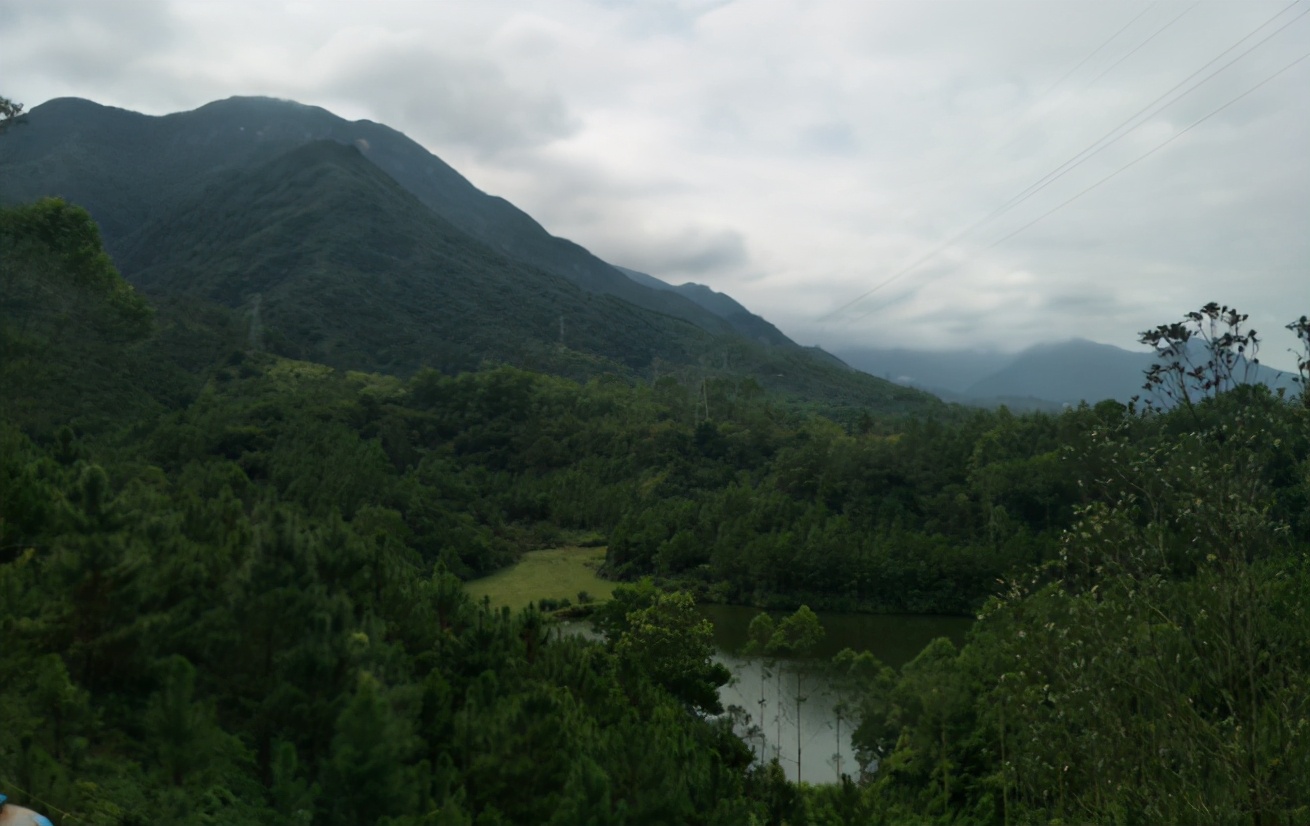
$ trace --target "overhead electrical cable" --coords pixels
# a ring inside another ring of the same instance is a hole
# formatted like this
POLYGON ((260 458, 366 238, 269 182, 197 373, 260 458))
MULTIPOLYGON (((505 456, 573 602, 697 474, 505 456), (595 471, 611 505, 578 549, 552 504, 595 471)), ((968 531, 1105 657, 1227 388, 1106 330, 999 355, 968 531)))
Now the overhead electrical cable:
MULTIPOLYGON (((1192 92, 1310 12, 1309 7, 1239 55, 1166 104, 1148 113, 1154 106, 1288 11, 1303 0, 1293 2, 1148 104, 1095 141, 1076 155, 986 215, 895 274, 823 318, 829 320, 874 293, 907 274, 951 247, 980 227, 1023 202, 1126 135, 1146 120, 1141 115, 1153 116, 1192 92), (1130 128, 1115 136, 1117 132, 1131 123, 1130 128)), ((865 313, 854 320, 865 318, 865 313)))
POLYGON ((1148 118, 1171 106, 1231 66, 1303 17, 1310 13, 1310 6, 1240 54, 1158 108, 1153 108, 1191 80, 1275 21, 1304 0, 1295 0, 1125 120, 1058 167, 961 231, 956 233, 916 260, 853 299, 821 317, 821 321, 830 321, 876 292, 896 281, 942 253, 994 218, 1012 209, 1137 128, 1148 118))
POLYGON ((1130 57, 1135 54, 1199 5, 1198 0, 1170 20, 1151 34, 1144 40, 1106 68, 1088 82, 1088 88, 1121 64, 1130 57))
POLYGON ((1038 99, 1038 104, 1058 88, 1074 74, 1108 46, 1142 17, 1159 3, 1153 2, 1147 6, 1127 23, 1106 39, 1095 49, 1076 64, 1042 93, 1038 99))
MULTIPOLYGON (((1189 125, 1172 136, 1136 158, 1095 182, 1018 228, 982 248, 979 252, 985 252, 1015 237, 1041 221, 1164 148, 1193 129, 1246 97, 1284 73, 1310 58, 1309 51, 1261 81, 1189 125)), ((859 320, 871 314, 875 310, 870 310, 854 319, 859 320)))
POLYGON ((1297 0, 1203 65, 1082 150, 1077 154, 1000 206, 974 226, 984 223, 1024 201, 1130 133, 1150 118, 1181 100, 1300 19, 1310 13, 1310 6, 1227 63, 1161 106, 1156 106, 1212 65, 1263 29, 1302 0, 1297 0))
MULTIPOLYGON (((1030 128, 1040 122, 1046 113, 1038 114, 1052 93, 1132 26, 1158 4, 1159 0, 1149 4, 1084 57, 1041 93, 1020 120, 1002 141, 994 143, 986 149, 978 147, 957 162, 930 191, 935 195, 958 178, 959 172, 980 156, 993 155, 1006 149, 1030 128)), ((902 213, 904 217, 918 212, 918 208, 902 213)))
POLYGON ((984 250, 992 248, 1016 236, 1052 214, 1167 146, 1193 129, 1249 95, 1310 57, 1309 51, 1263 80, 1191 124, 1145 153, 1081 190, 1074 195, 1015 230, 988 245, 984 250))

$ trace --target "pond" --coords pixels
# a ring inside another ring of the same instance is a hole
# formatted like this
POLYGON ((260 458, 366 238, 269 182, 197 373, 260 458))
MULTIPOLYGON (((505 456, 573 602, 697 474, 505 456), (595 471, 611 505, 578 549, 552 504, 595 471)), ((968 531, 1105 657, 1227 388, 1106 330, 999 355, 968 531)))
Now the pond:
MULTIPOLYGON (((817 612, 826 634, 811 658, 784 660, 774 665, 759 657, 745 657, 740 653, 747 641, 747 627, 760 610, 738 606, 702 605, 702 613, 714 623, 717 658, 733 672, 733 681, 719 691, 724 708, 740 708, 737 730, 759 759, 770 760, 776 755, 789 779, 798 779, 797 743, 800 747, 799 777, 809 783, 836 783, 840 773, 855 774, 857 769, 850 737, 856 720, 839 716, 835 708, 841 700, 823 668, 836 653, 845 648, 870 652, 885 664, 897 668, 913 659, 933 639, 946 636, 959 646, 972 623, 970 617, 882 615, 817 612), (802 702, 797 705, 798 687, 802 702)), ((787 614, 774 613, 775 620, 787 614)))
MULTIPOLYGON (((931 640, 944 636, 959 646, 974 620, 955 616, 883 615, 817 612, 826 634, 811 658, 774 661, 742 655, 750 622, 760 610, 743 606, 701 605, 700 611, 713 623, 718 661, 729 667, 734 679, 720 690, 719 697, 726 709, 737 709, 736 729, 758 758, 767 761, 776 755, 790 780, 798 778, 797 748, 800 744, 799 777, 809 783, 834 783, 842 773, 854 775, 857 770, 850 736, 857 721, 838 715, 836 708, 840 699, 823 666, 843 648, 870 652, 887 666, 900 667, 914 658, 931 640), (797 706, 798 680, 802 702, 797 706)), ((595 637, 588 621, 563 623, 564 632, 595 637)), ((777 620, 787 612, 770 612, 777 620)))

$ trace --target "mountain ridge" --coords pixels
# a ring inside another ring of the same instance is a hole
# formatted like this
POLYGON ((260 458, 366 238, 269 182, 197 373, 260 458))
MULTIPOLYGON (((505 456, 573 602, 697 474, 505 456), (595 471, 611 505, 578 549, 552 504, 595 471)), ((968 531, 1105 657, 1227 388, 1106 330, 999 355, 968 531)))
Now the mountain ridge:
MULTIPOLYGON (((1134 351, 1077 337, 1061 341, 1039 343, 1012 354, 984 350, 920 351, 905 349, 849 348, 836 350, 838 356, 859 369, 936 394, 947 401, 993 407, 1001 404, 1024 409, 1057 409, 1061 406, 1112 399, 1125 403, 1137 396, 1146 397, 1144 373, 1158 357, 1152 352, 1134 351)), ((1250 380, 1289 391, 1295 387, 1292 374, 1254 363, 1250 380)))
POLYGON ((649 274, 616 265, 616 269, 629 278, 638 283, 657 290, 679 293, 706 309, 729 322, 736 330, 760 343, 794 347, 799 346, 769 322, 751 311, 730 296, 716 291, 705 285, 689 282, 678 285, 673 285, 649 274))
POLYGON ((178 215, 151 221, 124 240, 123 265, 147 294, 180 295, 244 309, 257 299, 265 326, 286 338, 277 349, 283 354, 343 367, 362 367, 374 351, 387 359, 380 366, 404 374, 428 362, 449 370, 472 369, 487 356, 510 361, 551 364, 567 346, 557 332, 562 321, 578 351, 609 359, 628 369, 640 369, 656 358, 687 361, 697 345, 706 346, 710 335, 687 323, 672 321, 674 330, 643 316, 650 311, 599 296, 592 300, 574 283, 515 261, 477 241, 422 206, 354 146, 323 140, 304 144, 251 169, 229 173, 179 205, 178 215), (530 314, 515 296, 531 292, 530 314))
POLYGON ((19 164, 38 160, 33 146, 48 142, 47 131, 58 135, 50 149, 64 148, 83 135, 86 120, 96 121, 96 141, 110 144, 118 161, 110 170, 88 168, 84 152, 71 151, 47 165, 68 170, 56 193, 24 185, 23 169, 16 170, 4 196, 7 203, 55 194, 86 207, 101 224, 107 248, 115 254, 123 235, 159 208, 164 209, 205 178, 233 167, 267 159, 305 141, 326 139, 355 144, 365 156, 441 217, 505 254, 574 281, 589 292, 613 294, 634 304, 687 320, 714 334, 730 331, 730 323, 683 296, 641 286, 572 241, 552 236, 536 221, 504 199, 484 193, 446 163, 397 130, 369 120, 349 121, 319 107, 275 98, 235 96, 183 112, 152 116, 106 106, 81 98, 58 98, 31 109, 27 128, 7 139, 6 152, 19 164))
POLYGON ((753 313, 729 320, 676 291, 645 287, 570 241, 554 238, 517 207, 478 190, 451 167, 399 132, 369 121, 348 122, 318 107, 264 98, 232 98, 173 115, 149 116, 66 97, 34 108, 27 126, 2 142, 0 164, 6 203, 57 194, 86 207, 102 225, 106 244, 126 278, 159 299, 215 302, 249 318, 249 342, 263 342, 280 354, 356 369, 408 372, 425 363, 450 371, 476 368, 484 358, 579 378, 615 371, 633 377, 676 374, 682 382, 753 378, 765 389, 800 401, 892 411, 937 409, 938 399, 858 373, 828 353, 799 347, 753 313), (739 328, 751 322, 772 333, 763 343, 739 328), (387 217, 383 227, 368 214, 375 200, 387 217))

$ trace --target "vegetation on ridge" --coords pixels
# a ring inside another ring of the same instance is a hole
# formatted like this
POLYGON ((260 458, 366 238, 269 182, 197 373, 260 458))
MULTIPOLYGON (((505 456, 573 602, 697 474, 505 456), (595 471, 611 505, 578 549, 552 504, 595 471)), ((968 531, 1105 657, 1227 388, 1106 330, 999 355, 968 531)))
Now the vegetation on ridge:
POLYGON ((7 179, 3 199, 67 196, 92 212, 126 278, 158 300, 195 302, 199 297, 234 311, 254 328, 255 340, 276 354, 319 361, 344 368, 406 375, 426 364, 449 372, 476 369, 487 359, 580 380, 607 373, 649 379, 676 373, 685 383, 703 378, 753 379, 770 394, 853 415, 867 407, 890 412, 924 411, 941 405, 931 396, 850 370, 831 358, 788 343, 765 345, 734 329, 732 322, 675 293, 641 286, 575 244, 548 235, 534 220, 501 199, 489 197, 412 141, 380 124, 346 122, 324 110, 283 101, 237 98, 159 119, 67 98, 37 106, 28 128, 7 136, 0 169, 7 179))

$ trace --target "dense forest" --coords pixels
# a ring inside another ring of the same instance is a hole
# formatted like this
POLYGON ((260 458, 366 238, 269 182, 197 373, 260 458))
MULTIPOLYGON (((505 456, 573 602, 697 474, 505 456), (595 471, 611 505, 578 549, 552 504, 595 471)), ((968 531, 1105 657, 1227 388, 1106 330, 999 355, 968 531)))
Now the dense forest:
MULTIPOLYGON (((1241 318, 1217 312, 1186 319, 1211 343, 1211 362, 1155 376, 1173 406, 1106 403, 1053 415, 945 409, 914 417, 824 414, 766 392, 755 381, 599 374, 585 381, 495 364, 453 375, 427 369, 406 377, 347 371, 263 352, 240 317, 201 305, 146 301, 117 274, 86 211, 52 199, 0 212, 0 793, 43 810, 57 823, 744 823, 1301 822, 1310 816, 1310 608, 1310 400, 1241 384, 1233 369, 1241 318), (714 696, 724 680, 693 599, 782 608, 801 606, 979 616, 961 649, 939 640, 898 672, 851 651, 832 665, 857 714, 861 771, 831 787, 788 784, 777 765, 756 765, 714 696), (584 538, 608 543, 607 575, 632 584, 597 613, 602 642, 561 636, 538 609, 515 614, 469 600, 461 582, 511 564, 524 552, 584 538)), ((1310 349, 1306 318, 1288 327, 1310 349)))

